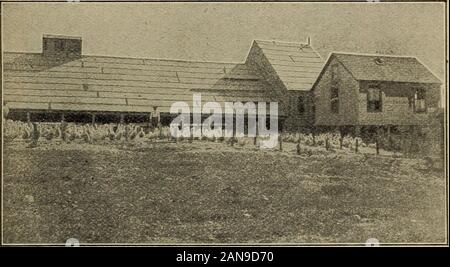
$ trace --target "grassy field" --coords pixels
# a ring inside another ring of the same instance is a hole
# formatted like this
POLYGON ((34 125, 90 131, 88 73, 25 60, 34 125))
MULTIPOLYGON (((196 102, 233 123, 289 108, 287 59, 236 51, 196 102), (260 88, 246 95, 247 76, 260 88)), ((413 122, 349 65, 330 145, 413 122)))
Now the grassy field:
POLYGON ((7 243, 63 243, 69 238, 77 238, 82 243, 289 243, 349 242, 363 243, 369 238, 377 238, 381 243, 414 242, 425 243, 446 241, 446 204, 445 191, 446 181, 442 172, 427 169, 423 160, 395 157, 319 151, 310 155, 296 155, 293 148, 286 147, 286 151, 260 151, 254 148, 231 147, 224 144, 208 142, 180 143, 149 143, 138 145, 117 145, 61 144, 55 142, 28 149, 23 142, 5 143, 3 173, 3 240, 7 243))

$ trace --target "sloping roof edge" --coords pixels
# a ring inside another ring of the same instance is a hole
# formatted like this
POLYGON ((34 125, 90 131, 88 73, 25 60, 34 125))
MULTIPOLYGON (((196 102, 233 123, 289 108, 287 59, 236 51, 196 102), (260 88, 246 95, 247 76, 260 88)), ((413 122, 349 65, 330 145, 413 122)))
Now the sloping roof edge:
MULTIPOLYGON (((343 62, 339 61, 339 58, 335 56, 338 55, 345 55, 366 56, 377 56, 384 57, 407 58, 411 58, 415 59, 419 63, 436 79, 440 82, 422 82, 420 83, 435 84, 442 84, 442 82, 437 76, 436 74, 429 69, 427 65, 420 61, 417 57, 413 56, 401 55, 393 55, 377 54, 361 53, 341 52, 337 51, 335 52, 331 52, 328 56, 326 62, 323 67, 319 75, 313 85, 311 90, 314 90, 318 82, 319 82, 330 63, 333 58, 336 58, 339 62, 349 73, 354 79, 358 81, 362 81, 362 79, 359 79, 347 68, 343 62)), ((402 82, 396 81, 397 82, 401 83, 402 82)))

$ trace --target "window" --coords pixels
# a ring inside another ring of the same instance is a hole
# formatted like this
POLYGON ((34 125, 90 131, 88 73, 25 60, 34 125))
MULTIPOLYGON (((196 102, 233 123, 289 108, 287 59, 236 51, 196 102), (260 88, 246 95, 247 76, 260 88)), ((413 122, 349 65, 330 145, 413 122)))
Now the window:
POLYGON ((336 85, 337 84, 338 76, 338 66, 339 65, 335 64, 331 66, 331 77, 332 85, 336 85))
POLYGON ((370 112, 381 112, 382 110, 382 94, 380 89, 376 86, 372 85, 373 86, 369 86, 367 93, 367 111, 370 112))
POLYGON ((331 111, 333 113, 339 113, 339 89, 338 87, 333 85, 331 88, 330 93, 331 111))
POLYGON ((414 110, 417 114, 418 113, 426 112, 425 91, 423 88, 417 88, 414 95, 414 110))
POLYGON ((305 101, 304 96, 298 96, 298 104, 297 102, 298 113, 300 113, 301 114, 305 112, 305 101))
POLYGON ((56 50, 59 51, 64 51, 64 41, 62 40, 57 40, 56 43, 56 50))

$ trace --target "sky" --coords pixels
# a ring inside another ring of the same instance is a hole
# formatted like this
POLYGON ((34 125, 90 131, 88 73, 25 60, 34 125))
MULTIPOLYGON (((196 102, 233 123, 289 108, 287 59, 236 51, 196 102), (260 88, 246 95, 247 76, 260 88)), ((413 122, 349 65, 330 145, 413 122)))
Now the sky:
POLYGON ((2 3, 2 15, 3 51, 42 52, 42 34, 56 34, 81 36, 83 40, 83 54, 128 57, 180 59, 202 61, 243 62, 254 39, 305 42, 310 36, 312 45, 325 59, 331 51, 392 54, 416 56, 426 65, 444 82, 446 58, 445 49, 445 3, 246 3, 2 3))

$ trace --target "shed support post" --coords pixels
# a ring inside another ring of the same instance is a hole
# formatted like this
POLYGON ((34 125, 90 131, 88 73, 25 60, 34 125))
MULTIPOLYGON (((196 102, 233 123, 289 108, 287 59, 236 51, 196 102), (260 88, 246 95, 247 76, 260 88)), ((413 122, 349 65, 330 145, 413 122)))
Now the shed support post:
POLYGON ((94 125, 95 123, 95 118, 96 116, 93 112, 91 115, 91 124, 94 125))
POLYGON ((120 123, 123 124, 125 120, 124 121, 125 115, 124 114, 120 114, 120 123))
POLYGON ((315 138, 316 132, 316 127, 313 127, 312 130, 313 145, 314 147, 316 144, 315 138))
POLYGON ((65 122, 65 114, 63 113, 61 113, 61 121, 62 123, 65 122))
POLYGON ((354 133, 355 137, 360 137, 361 133, 361 127, 357 125, 355 126, 354 127, 354 133))
POLYGON ((343 137, 344 135, 343 126, 339 126, 339 132, 340 136, 339 141, 339 148, 342 149, 343 147, 343 137))
POLYGON ((26 113, 27 119, 27 123, 30 123, 31 121, 31 115, 29 111, 26 113))
POLYGON ((253 142, 253 145, 256 146, 257 144, 258 128, 258 118, 256 118, 255 121, 256 122, 255 125, 255 134, 253 142))
POLYGON ((410 152, 416 152, 414 151, 415 147, 416 131, 416 127, 413 125, 411 125, 410 128, 410 149, 409 147, 410 152))
POLYGON ((148 113, 148 124, 147 124, 150 129, 152 126, 152 113, 150 113, 152 112, 148 113))
POLYGON ((378 126, 377 127, 375 139, 376 150, 376 154, 379 155, 379 137, 382 131, 381 130, 383 129, 378 126))

